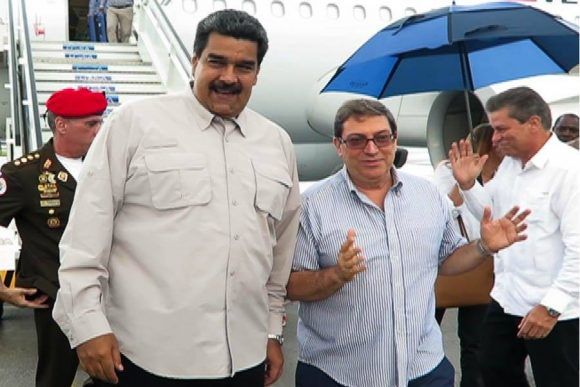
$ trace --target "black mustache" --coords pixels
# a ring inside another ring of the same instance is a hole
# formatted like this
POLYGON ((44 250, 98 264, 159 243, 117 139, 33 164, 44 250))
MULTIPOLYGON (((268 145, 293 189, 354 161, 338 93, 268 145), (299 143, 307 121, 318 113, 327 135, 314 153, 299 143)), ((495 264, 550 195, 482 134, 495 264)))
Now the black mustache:
POLYGON ((239 94, 242 90, 242 86, 238 83, 226 83, 222 81, 216 81, 210 84, 210 88, 212 91, 226 93, 232 93, 239 94))

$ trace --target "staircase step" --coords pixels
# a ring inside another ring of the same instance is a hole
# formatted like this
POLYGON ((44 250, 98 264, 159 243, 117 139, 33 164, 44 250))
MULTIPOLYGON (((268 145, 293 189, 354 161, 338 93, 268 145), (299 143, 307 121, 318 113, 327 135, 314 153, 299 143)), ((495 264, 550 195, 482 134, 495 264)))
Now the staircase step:
POLYGON ((132 52, 128 53, 122 52, 117 53, 105 52, 84 51, 80 52, 74 51, 47 51, 33 50, 32 55, 33 61, 45 61, 47 62, 62 61, 68 62, 72 60, 77 61, 101 62, 105 61, 122 62, 141 62, 141 58, 138 52, 132 52))
POLYGON ((113 44, 103 43, 81 42, 37 42, 31 42, 32 51, 51 51, 84 52, 90 53, 95 52, 108 52, 129 53, 129 52, 138 53, 138 47, 134 44, 113 44))
POLYGON ((34 71, 44 70, 49 71, 57 71, 68 72, 72 71, 77 72, 101 72, 105 73, 109 72, 122 73, 144 73, 155 74, 156 72, 152 65, 149 63, 141 63, 130 65, 106 64, 84 63, 58 63, 34 62, 34 71))
POLYGON ((94 91, 104 91, 107 93, 112 93, 149 94, 161 94, 166 92, 165 87, 159 83, 149 83, 145 84, 129 83, 122 83, 118 84, 108 83, 95 83, 73 82, 48 82, 40 81, 35 83, 37 92, 53 92, 65 88, 77 88, 81 86, 88 88, 94 91))
POLYGON ((59 72, 35 71, 35 77, 36 81, 58 81, 104 83, 159 83, 160 79, 158 75, 154 73, 150 73, 136 74, 132 73, 90 72, 77 73, 67 72, 59 72))

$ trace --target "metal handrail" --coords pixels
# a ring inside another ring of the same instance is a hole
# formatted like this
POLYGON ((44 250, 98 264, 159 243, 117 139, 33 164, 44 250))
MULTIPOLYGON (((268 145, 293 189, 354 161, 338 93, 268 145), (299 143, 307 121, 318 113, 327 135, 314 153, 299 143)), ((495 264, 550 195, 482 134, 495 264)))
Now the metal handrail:
POLYGON ((29 126, 28 130, 24 130, 27 135, 27 141, 23 144, 25 153, 27 153, 42 146, 42 139, 37 97, 35 76, 34 75, 33 65, 29 35, 28 22, 26 10, 25 0, 20 0, 20 19, 21 35, 19 36, 20 50, 25 63, 21 64, 24 77, 24 89, 26 92, 22 103, 26 102, 27 109, 24 110, 26 118, 26 122, 29 126))
POLYGON ((9 76, 10 98, 10 108, 12 124, 11 125, 11 133, 14 137, 13 142, 9 142, 9 139, 7 135, 7 145, 11 147, 9 154, 14 158, 14 146, 21 146, 21 129, 22 121, 20 105, 21 97, 21 92, 18 71, 16 36, 18 29, 14 14, 15 12, 13 5, 12 0, 9 0, 8 4, 9 24, 9 45, 8 60, 9 76))
POLYGON ((160 23, 159 25, 166 38, 175 46, 179 48, 176 52, 177 58, 181 66, 183 71, 189 75, 191 63, 191 56, 187 49, 168 19, 165 13, 159 4, 157 0, 147 0, 144 4, 150 3, 153 4, 152 10, 156 18, 160 23))
POLYGON ((147 52, 146 57, 150 58, 162 81, 170 93, 178 90, 182 90, 188 84, 191 79, 191 57, 157 0, 143 0, 138 7, 138 23, 136 23, 138 38, 138 43, 147 52))

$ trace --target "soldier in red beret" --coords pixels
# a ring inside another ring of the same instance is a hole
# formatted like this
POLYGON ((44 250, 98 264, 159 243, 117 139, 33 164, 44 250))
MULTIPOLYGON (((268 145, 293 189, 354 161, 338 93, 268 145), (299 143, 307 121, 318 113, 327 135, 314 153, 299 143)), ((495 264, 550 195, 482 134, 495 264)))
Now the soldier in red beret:
POLYGON ((102 116, 107 106, 107 101, 103 93, 93 92, 85 88, 73 89, 68 88, 54 93, 46 103, 46 119, 54 136, 42 148, 5 164, 0 171, 0 226, 6 227, 14 218, 22 241, 22 247, 17 269, 16 288, 10 289, 0 282, 0 300, 21 307, 33 308, 37 335, 38 359, 36 387, 71 387, 78 365, 77 353, 71 349, 67 338, 52 318, 52 309, 58 288, 59 249, 58 245, 67 222, 83 160, 102 123, 102 116))

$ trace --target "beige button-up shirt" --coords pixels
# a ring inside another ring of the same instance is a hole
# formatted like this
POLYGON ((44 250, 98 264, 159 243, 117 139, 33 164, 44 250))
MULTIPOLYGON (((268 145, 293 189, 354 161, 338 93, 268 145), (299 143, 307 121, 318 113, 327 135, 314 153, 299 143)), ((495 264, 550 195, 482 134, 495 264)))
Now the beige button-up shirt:
POLYGON ((125 105, 111 115, 95 140, 85 161, 68 225, 61 242, 60 288, 53 315, 74 347, 94 337, 113 332, 119 341, 121 352, 137 365, 159 376, 181 378, 219 378, 256 365, 265 360, 267 334, 280 334, 286 285, 289 275, 297 231, 300 201, 295 154, 289 136, 280 127, 247 108, 234 121, 217 118, 200 105, 191 91, 181 94, 151 98, 125 105))

